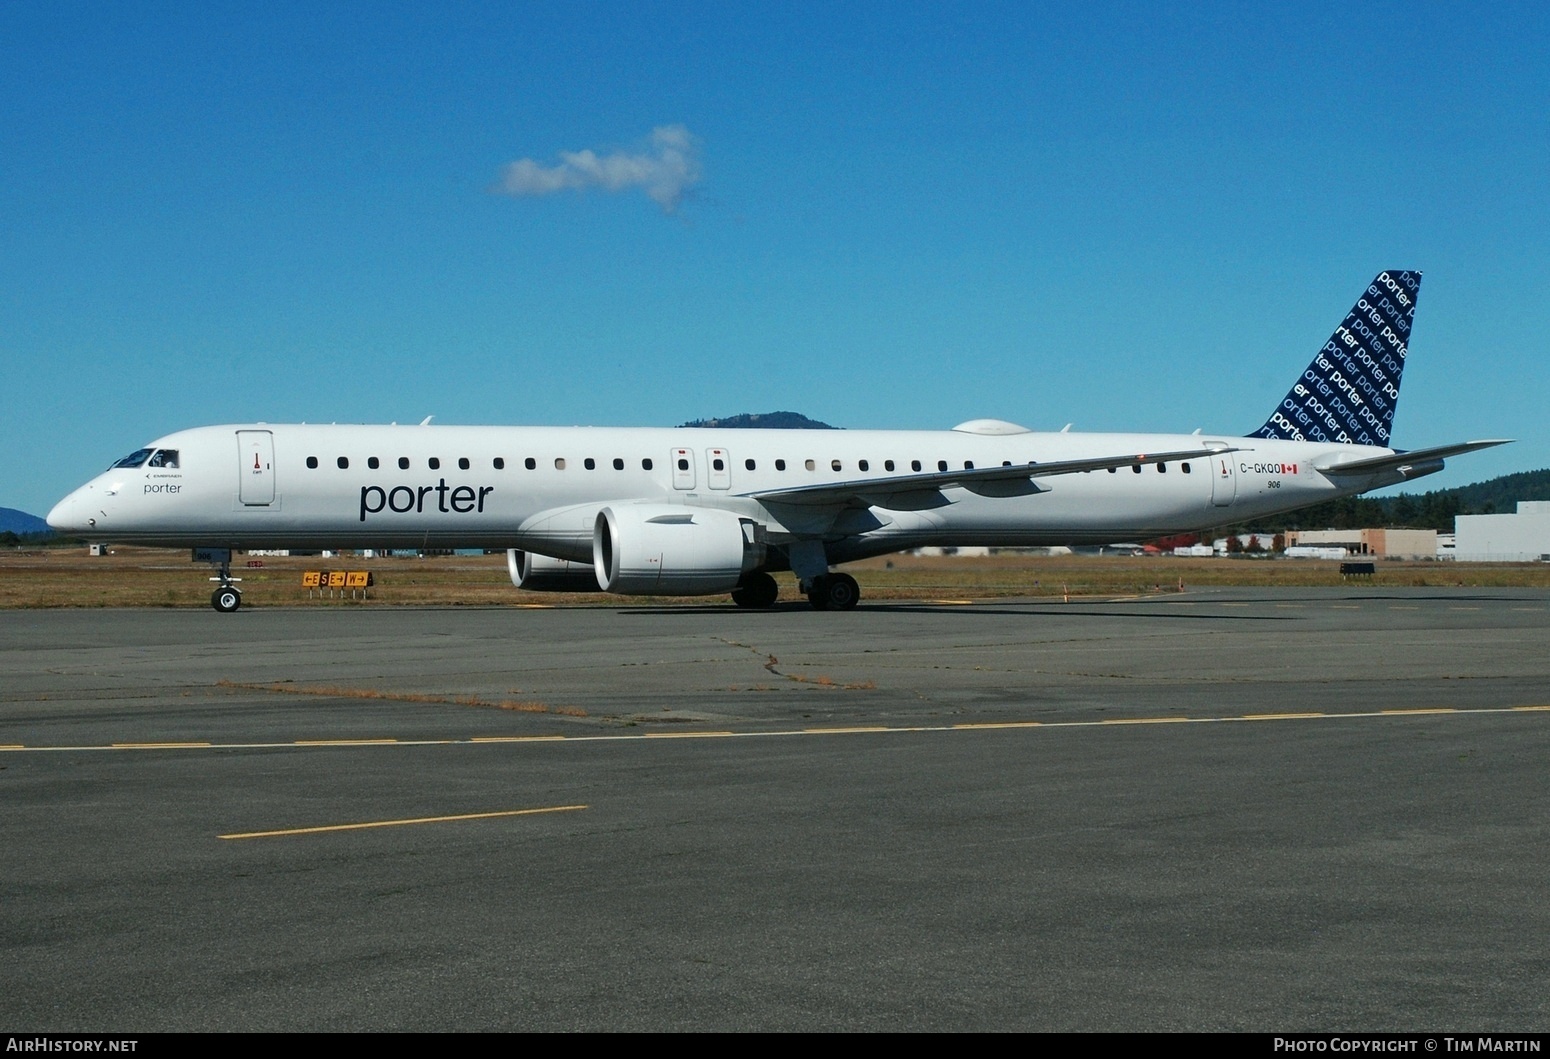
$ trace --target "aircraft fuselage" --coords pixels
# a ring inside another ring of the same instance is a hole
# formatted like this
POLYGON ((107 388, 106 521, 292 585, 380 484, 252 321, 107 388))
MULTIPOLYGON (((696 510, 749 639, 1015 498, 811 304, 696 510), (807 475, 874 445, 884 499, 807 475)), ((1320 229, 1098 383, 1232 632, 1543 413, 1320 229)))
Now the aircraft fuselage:
POLYGON ((578 509, 573 534, 556 525, 537 538, 531 520, 549 511, 638 502, 724 510, 758 520, 774 543, 816 535, 827 541, 833 562, 926 545, 1033 546, 1112 542, 1199 530, 1281 512, 1403 480, 1372 475, 1334 483, 1313 466, 1334 455, 1385 455, 1393 449, 1207 435, 1028 433, 988 436, 952 431, 875 431, 296 425, 253 424, 194 428, 161 437, 146 448, 176 454, 176 466, 114 468, 73 491, 49 516, 55 527, 87 539, 156 545, 258 548, 524 548, 562 558, 584 559, 592 538, 592 517, 578 509), (1038 478, 1038 493, 990 496, 966 487, 900 492, 899 507, 781 502, 749 494, 833 482, 884 482, 918 473, 1137 454, 1222 449, 1208 457, 1038 478), (551 546, 570 535, 576 547, 551 546))

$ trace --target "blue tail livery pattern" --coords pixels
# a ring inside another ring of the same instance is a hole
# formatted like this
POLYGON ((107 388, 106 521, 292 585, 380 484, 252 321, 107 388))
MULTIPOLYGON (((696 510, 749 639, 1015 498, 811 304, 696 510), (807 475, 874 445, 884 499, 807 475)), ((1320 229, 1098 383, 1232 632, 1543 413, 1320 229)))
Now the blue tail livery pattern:
POLYGON ((1388 447, 1421 276, 1421 272, 1389 270, 1379 274, 1264 425, 1248 436, 1272 439, 1350 443, 1388 447))

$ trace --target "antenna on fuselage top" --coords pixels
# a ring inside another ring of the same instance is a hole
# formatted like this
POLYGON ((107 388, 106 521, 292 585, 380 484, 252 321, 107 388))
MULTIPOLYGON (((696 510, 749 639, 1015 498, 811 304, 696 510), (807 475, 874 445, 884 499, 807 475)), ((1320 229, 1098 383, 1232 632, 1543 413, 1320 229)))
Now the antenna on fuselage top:
POLYGON ((425 426, 429 425, 434 417, 433 415, 428 415, 420 422, 419 426, 425 426))

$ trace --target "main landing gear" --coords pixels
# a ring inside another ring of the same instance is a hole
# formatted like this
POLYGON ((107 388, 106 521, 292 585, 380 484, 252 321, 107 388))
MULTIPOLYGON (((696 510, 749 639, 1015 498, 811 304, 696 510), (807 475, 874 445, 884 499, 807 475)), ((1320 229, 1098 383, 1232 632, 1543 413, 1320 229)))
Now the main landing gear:
POLYGON ((775 579, 768 573, 761 571, 746 574, 731 593, 732 600, 737 606, 745 608, 766 609, 774 605, 778 597, 779 588, 775 579))
POLYGON ((858 583, 850 575, 842 573, 831 573, 816 577, 808 584, 807 595, 810 603, 816 610, 847 610, 855 608, 859 602, 860 594, 858 583))
POLYGON ((786 549, 790 565, 813 608, 819 610, 849 610, 855 608, 860 598, 859 586, 854 578, 847 574, 830 572, 828 558, 823 542, 814 540, 792 542, 786 549))
MULTIPOLYGON (((841 573, 825 573, 803 583, 810 604, 817 610, 847 610, 855 608, 860 598, 859 586, 852 576, 841 573)), ((776 603, 779 591, 777 581, 767 572, 757 571, 744 576, 730 596, 738 607, 754 609, 768 609, 776 603)))

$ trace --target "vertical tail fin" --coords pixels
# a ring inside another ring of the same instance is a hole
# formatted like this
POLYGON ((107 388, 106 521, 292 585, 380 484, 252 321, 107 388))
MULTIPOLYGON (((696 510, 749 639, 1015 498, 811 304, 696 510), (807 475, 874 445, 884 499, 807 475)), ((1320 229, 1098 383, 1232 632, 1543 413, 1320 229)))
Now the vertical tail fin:
POLYGON ((1419 271, 1388 270, 1378 275, 1263 426, 1248 436, 1292 440, 1325 441, 1388 447, 1421 276, 1419 271))

